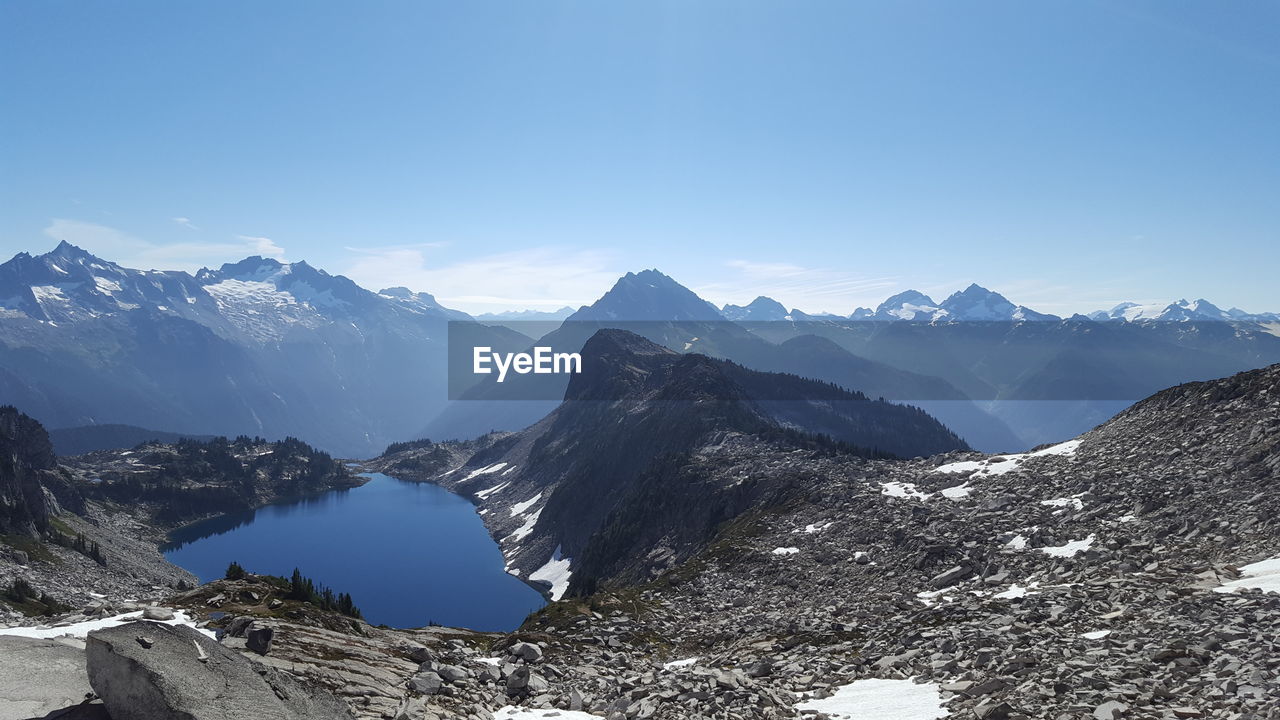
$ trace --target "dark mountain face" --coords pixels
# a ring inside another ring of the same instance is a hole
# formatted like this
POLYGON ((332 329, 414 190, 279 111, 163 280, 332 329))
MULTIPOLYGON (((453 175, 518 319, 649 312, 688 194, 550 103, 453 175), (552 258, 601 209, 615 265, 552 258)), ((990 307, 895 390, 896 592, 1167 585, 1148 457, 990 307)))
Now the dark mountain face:
MULTIPOLYGON (((563 402, 555 411, 526 430, 493 442, 442 481, 454 490, 481 498, 499 498, 505 506, 485 517, 513 565, 534 572, 556 553, 572 558, 587 551, 599 533, 616 536, 619 528, 645 520, 632 514, 648 506, 635 500, 671 483, 679 484, 663 505, 680 500, 690 549, 716 525, 756 500, 751 484, 729 491, 708 489, 704 498, 696 482, 681 485, 675 480, 688 455, 707 445, 743 438, 772 447, 820 449, 825 452, 872 456, 886 452, 904 455, 929 454, 963 448, 965 443, 931 417, 916 409, 876 400, 828 384, 794 376, 759 372, 699 354, 681 354, 626 331, 601 329, 582 346, 583 372, 569 379, 563 402)), ((417 467, 418 459, 402 467, 394 460, 385 468, 389 473, 417 467)), ((658 521, 665 529, 673 518, 665 515, 658 521)), ((589 583, 593 570, 576 582, 589 583)), ((609 547, 626 545, 615 537, 609 547)), ((611 549, 600 558, 615 556, 611 549)))
MULTIPOLYGON (((54 427, 118 423, 200 435, 297 436, 346 456, 368 456, 392 440, 411 436, 445 403, 447 323, 469 317, 441 306, 430 295, 397 290, 377 294, 305 264, 254 257, 195 274, 128 270, 64 243, 50 253, 35 257, 21 253, 0 268, 0 401, 12 402, 54 427)), ((511 331, 476 326, 475 336, 493 335, 492 345, 507 347, 511 331)))
POLYGON ((49 530, 49 518, 54 509, 46 498, 45 486, 59 499, 67 498, 73 509, 78 503, 74 492, 57 471, 56 462, 47 433, 39 423, 10 406, 0 407, 0 535, 18 535, 36 537, 49 530))

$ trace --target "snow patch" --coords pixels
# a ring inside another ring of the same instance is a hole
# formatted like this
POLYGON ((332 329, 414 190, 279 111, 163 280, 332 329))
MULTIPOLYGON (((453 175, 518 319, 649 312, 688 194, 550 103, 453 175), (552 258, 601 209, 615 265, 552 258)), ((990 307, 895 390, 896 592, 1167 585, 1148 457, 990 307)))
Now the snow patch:
POLYGON ((487 499, 489 495, 499 492, 510 484, 509 482, 505 482, 475 493, 476 497, 482 500, 487 499))
POLYGON ((908 680, 864 679, 835 688, 835 694, 828 698, 807 700, 795 706, 800 713, 823 713, 836 720, 938 720, 947 716, 948 712, 944 709, 939 687, 934 683, 918 684, 908 680))
POLYGON ((560 548, 558 547, 546 564, 529 575, 529 581, 543 581, 551 584, 550 596, 553 601, 557 601, 561 599, 568 588, 571 576, 570 566, 571 558, 560 558, 560 548))
POLYGON ((1083 509, 1084 504, 1079 495, 1068 498, 1058 498, 1040 501, 1040 505, 1063 508, 1069 506, 1073 507, 1077 511, 1083 509))
POLYGON ((885 482, 881 484, 881 491, 883 495, 900 498, 912 498, 923 499, 927 498, 930 494, 919 491, 914 484, 894 481, 889 482, 885 482))
POLYGON ((1086 539, 1069 542, 1062 546, 1038 548, 1041 552, 1054 557, 1072 557, 1080 552, 1085 551, 1091 548, 1096 538, 1095 534, 1090 534, 1086 539))
MULTIPOLYGON (((119 615, 60 626, 13 627, 0 629, 0 635, 6 635, 42 639, 55 638, 65 636, 84 638, 89 632, 122 625, 142 618, 142 610, 119 615)), ((176 611, 172 620, 158 622, 168 625, 186 625, 211 638, 216 639, 215 632, 197 627, 184 611, 176 611)))
POLYGON ((539 510, 526 516, 524 524, 510 535, 504 538, 503 542, 513 540, 518 542, 528 536, 534 528, 540 516, 541 508, 539 510))
POLYGON ((1099 630, 1097 631, 1093 631, 1081 633, 1080 636, 1085 639, 1094 640, 1101 639, 1111 634, 1112 630, 1099 630))
POLYGON ((539 720, 544 718, 558 720, 600 720, 603 716, 596 715, 580 711, 552 709, 540 709, 512 706, 504 706, 493 713, 494 720, 539 720))
POLYGON ((800 552, 798 547, 779 547, 772 550, 772 554, 782 556, 792 555, 800 552))
POLYGON ((1009 589, 991 596, 996 599, 1015 599, 1025 597, 1030 594, 1037 594, 1031 591, 1040 585, 1038 582, 1033 582, 1026 587, 1016 584, 1011 585, 1009 589))
POLYGON ((478 476, 491 473, 496 472, 507 466, 507 463, 501 462, 478 469, 473 471, 459 482, 466 482, 478 476))
POLYGON ((513 505, 510 509, 510 516, 513 517, 522 514, 540 500, 542 493, 540 492, 529 500, 513 505))
POLYGON ((1034 457, 1059 456, 1072 456, 1081 444, 1081 440, 1071 440, 1033 452, 993 456, 982 460, 953 462, 934 468, 933 472, 956 473, 968 473, 970 479, 998 475, 1016 470, 1024 460, 1034 457))
POLYGON ((691 666, 700 660, 700 657, 692 657, 668 662, 663 664, 663 669, 668 671, 679 668, 691 666))
POLYGON ((961 485, 943 489, 940 494, 949 499, 958 500, 967 497, 971 494, 972 489, 967 482, 961 485))
POLYGON ((1235 580, 1229 581, 1214 589, 1216 592, 1229 593, 1242 589, 1261 589, 1267 592, 1275 592, 1280 593, 1280 556, 1240 567, 1241 577, 1235 580))

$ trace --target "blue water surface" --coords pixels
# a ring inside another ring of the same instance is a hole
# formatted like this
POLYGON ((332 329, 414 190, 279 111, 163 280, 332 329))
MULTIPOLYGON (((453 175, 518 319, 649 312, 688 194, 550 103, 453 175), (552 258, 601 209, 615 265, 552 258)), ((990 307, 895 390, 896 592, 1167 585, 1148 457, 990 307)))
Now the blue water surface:
POLYGON ((375 472, 367 484, 310 498, 222 516, 181 528, 171 535, 172 542, 162 549, 167 559, 207 581, 223 577, 229 562, 237 561, 250 572, 289 576, 294 568, 337 592, 349 592, 369 623, 398 627, 421 627, 431 623, 489 631, 512 631, 527 615, 545 604, 540 593, 504 571, 504 559, 469 501, 434 485, 406 482, 375 472))

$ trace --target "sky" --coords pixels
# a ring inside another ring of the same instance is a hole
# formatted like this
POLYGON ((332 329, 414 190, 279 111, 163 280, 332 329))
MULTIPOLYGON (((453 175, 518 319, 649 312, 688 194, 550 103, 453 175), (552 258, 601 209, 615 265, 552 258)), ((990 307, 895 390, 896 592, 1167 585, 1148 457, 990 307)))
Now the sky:
POLYGON ((1127 300, 1152 302, 1201 297, 1254 312, 1280 310, 1280 3, 1091 0, 890 2, 710 0, 700 1, 238 2, 6 0, 0 4, 0 255, 47 252, 62 238, 125 266, 192 270, 255 255, 305 261, 371 288, 405 285, 468 312, 589 304, 625 272, 656 267, 716 303, 744 304, 762 293, 805 311, 847 313, 910 287, 940 298, 974 281, 1044 313, 1086 312, 1127 300))

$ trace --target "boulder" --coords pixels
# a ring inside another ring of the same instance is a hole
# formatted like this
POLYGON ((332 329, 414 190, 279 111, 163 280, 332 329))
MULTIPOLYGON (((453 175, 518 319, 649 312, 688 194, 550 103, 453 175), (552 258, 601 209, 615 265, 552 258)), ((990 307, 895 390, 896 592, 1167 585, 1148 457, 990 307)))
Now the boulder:
POLYGON ((144 619, 160 621, 169 621, 174 619, 175 615, 173 610, 168 608, 150 606, 144 608, 142 616, 144 619))
POLYGON ((86 646, 88 678, 113 720, 223 720, 231 716, 240 720, 352 720, 350 708, 333 696, 302 684, 225 647, 190 627, 139 621, 89 633, 86 646), (152 645, 144 648, 136 638, 146 636, 152 645))
POLYGON ((0 718, 8 719, 44 717, 52 712, 80 704, 91 689, 85 670, 85 652, 66 641, 28 638, 17 636, 0 636, 0 718))
POLYGON ((513 656, 523 659, 526 663, 531 663, 541 661, 543 654, 542 648, 537 645, 526 642, 519 642, 511 646, 508 652, 513 656))
POLYGON ((270 651, 274 635, 274 629, 269 627, 250 629, 246 634, 246 647, 250 650, 261 655, 265 655, 270 651))
POLYGON ((443 680, 440 675, 434 672, 426 671, 428 672, 422 672, 410 679, 408 685, 409 689, 415 692, 431 695, 438 693, 443 684, 443 680))

